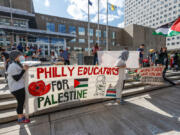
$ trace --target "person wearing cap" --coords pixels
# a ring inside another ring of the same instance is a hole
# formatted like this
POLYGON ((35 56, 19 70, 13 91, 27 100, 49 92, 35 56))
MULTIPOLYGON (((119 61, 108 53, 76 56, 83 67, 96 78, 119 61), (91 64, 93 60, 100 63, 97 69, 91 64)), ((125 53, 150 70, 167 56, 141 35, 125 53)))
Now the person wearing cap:
POLYGON ((29 123, 30 121, 31 120, 27 119, 23 113, 23 108, 25 100, 25 84, 24 75, 26 71, 28 68, 28 66, 23 66, 20 62, 21 52, 16 50, 15 50, 11 52, 9 56, 11 61, 11 64, 9 66, 7 71, 8 75, 8 84, 10 91, 15 98, 16 98, 17 102, 17 109, 16 109, 18 116, 18 122, 21 123, 29 123))
POLYGON ((122 97, 122 92, 124 88, 126 76, 125 70, 126 68, 126 61, 128 60, 129 56, 129 52, 127 47, 125 47, 118 59, 115 64, 115 67, 118 67, 120 69, 119 72, 119 78, 116 88, 116 102, 122 104, 124 103, 124 101, 122 97))

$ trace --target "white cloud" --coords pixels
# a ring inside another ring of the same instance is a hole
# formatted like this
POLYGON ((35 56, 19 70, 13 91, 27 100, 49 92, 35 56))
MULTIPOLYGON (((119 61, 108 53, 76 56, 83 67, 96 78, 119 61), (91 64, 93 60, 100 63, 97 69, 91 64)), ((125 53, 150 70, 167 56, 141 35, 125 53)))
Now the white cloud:
POLYGON ((51 6, 50 5, 50 4, 49 0, 45 0, 44 6, 45 5, 47 7, 51 6))
MULTIPOLYGON (((72 18, 77 19, 83 20, 87 20, 88 8, 88 0, 66 0, 67 3, 68 1, 68 6, 67 10, 68 14, 72 16, 72 18)), ((117 13, 118 14, 109 14, 108 19, 109 22, 113 21, 117 19, 120 19, 123 15, 123 13, 121 9, 122 8, 124 7, 124 0, 109 0, 109 3, 113 4, 119 7, 117 13)), ((93 5, 91 7, 90 5, 90 10, 91 22, 97 22, 98 18, 98 0, 91 0, 91 1, 93 5)), ((100 22, 106 23, 106 17, 107 1, 105 0, 100 0, 100 5, 99 9, 100 13, 100 22)))
POLYGON ((67 12, 75 19, 82 19, 82 18, 86 19, 87 18, 85 14, 86 13, 84 13, 78 8, 74 5, 70 5, 69 7, 68 5, 67 12))
POLYGON ((118 24, 118 27, 123 28, 124 28, 124 22, 122 22, 118 24))

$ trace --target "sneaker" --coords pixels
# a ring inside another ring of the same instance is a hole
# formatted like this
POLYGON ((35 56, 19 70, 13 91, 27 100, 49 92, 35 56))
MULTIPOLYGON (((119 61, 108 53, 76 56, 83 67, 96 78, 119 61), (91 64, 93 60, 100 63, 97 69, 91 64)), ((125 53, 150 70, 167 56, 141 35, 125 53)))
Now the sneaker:
POLYGON ((18 123, 29 123, 30 121, 31 120, 24 117, 19 119, 18 118, 18 123))
POLYGON ((119 104, 123 105, 125 102, 123 99, 118 99, 115 101, 119 104))

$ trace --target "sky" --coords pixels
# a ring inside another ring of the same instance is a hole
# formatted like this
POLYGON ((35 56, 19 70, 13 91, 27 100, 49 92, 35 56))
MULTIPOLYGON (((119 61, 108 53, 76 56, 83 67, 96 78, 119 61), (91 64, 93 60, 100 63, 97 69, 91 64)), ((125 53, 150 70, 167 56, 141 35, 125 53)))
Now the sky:
MULTIPOLYGON (((33 0, 35 11, 35 12, 45 14, 62 17, 67 18, 80 20, 84 21, 88 21, 88 0, 33 0)), ((108 2, 112 4, 117 6, 117 12, 110 12, 108 18, 109 18, 108 21, 109 25, 123 28, 124 26, 124 0, 108 0, 108 2)), ((92 2, 92 6, 90 6, 90 22, 97 23, 98 19, 98 0, 89 0, 92 2)), ((100 15, 99 13, 100 19, 100 24, 106 24, 107 20, 106 18, 107 0, 100 0, 100 8, 99 6, 100 15)))

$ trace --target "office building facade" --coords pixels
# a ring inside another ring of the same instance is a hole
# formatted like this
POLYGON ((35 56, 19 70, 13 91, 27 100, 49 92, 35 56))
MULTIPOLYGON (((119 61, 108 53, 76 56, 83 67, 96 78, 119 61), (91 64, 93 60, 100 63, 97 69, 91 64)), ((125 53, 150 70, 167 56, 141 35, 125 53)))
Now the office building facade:
MULTIPOLYGON (((173 21, 173 20, 177 19, 180 15, 180 0, 125 0, 125 26, 127 26, 131 24, 136 24, 153 28, 156 28, 173 21)), ((171 37, 166 38, 166 45, 169 50, 180 49, 180 34, 179 36, 171 37)))
MULTIPOLYGON (((20 43, 24 46, 34 46, 38 49, 42 50, 44 56, 50 55, 51 51, 59 53, 60 48, 61 49, 69 48, 70 51, 82 51, 87 54, 88 50, 88 22, 70 19, 53 16, 43 14, 35 13, 32 0, 0 0, 0 45, 10 50, 12 46, 18 46, 20 43)), ((153 30, 149 28, 136 25, 131 25, 124 29, 116 27, 109 26, 108 39, 109 50, 122 50, 125 46, 132 50, 136 50, 140 44, 148 44, 149 47, 159 44, 163 45, 165 42, 164 38, 160 36, 153 36, 149 35, 153 30), (141 35, 138 31, 142 31, 141 35), (143 36, 137 36, 142 35, 143 36)), ((90 33, 89 31, 90 39, 90 44, 92 49, 94 44, 98 43, 102 51, 106 49, 106 25, 100 25, 98 31, 98 25, 95 23, 90 23, 90 33), (97 39, 99 34, 99 40, 97 39)))

